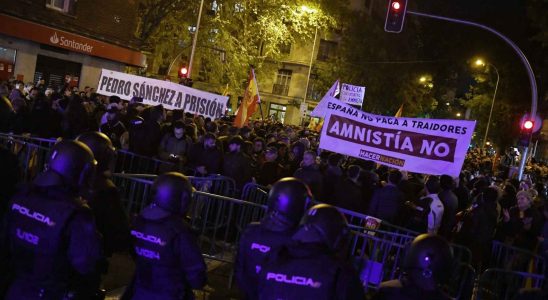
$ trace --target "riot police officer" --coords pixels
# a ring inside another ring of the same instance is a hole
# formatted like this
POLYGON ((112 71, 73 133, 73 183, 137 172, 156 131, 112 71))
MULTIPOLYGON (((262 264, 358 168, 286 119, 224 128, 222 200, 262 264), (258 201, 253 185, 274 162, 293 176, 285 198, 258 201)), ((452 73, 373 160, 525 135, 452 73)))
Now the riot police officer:
MULTIPOLYGON (((99 132, 87 132, 77 137, 77 140, 87 145, 92 151, 97 162, 96 170, 88 187, 82 191, 82 195, 93 211, 98 230, 103 237, 103 252, 105 257, 111 257, 114 252, 122 252, 130 249, 131 245, 129 230, 129 222, 126 214, 122 206, 118 190, 111 179, 111 171, 114 161, 116 153, 112 143, 108 137, 104 134, 99 132)), ((95 285, 99 293, 100 279, 100 273, 107 273, 108 264, 105 259, 99 267, 99 271, 94 278, 90 278, 90 284, 95 285)))
POLYGON ((136 257, 136 268, 132 286, 127 289, 124 298, 139 299, 193 299, 192 289, 201 289, 207 282, 207 269, 196 240, 190 227, 184 220, 192 198, 193 189, 189 181, 182 173, 172 172, 160 175, 153 184, 153 195, 152 204, 144 210, 135 222, 131 231, 136 257))
POLYGON ((93 173, 96 163, 90 149, 82 143, 68 140, 57 143, 52 150, 48 169, 36 177, 31 186, 18 192, 11 200, 7 217, 7 244, 15 277, 7 291, 6 299, 90 299, 95 291, 89 289, 80 279, 92 273, 101 257, 100 241, 90 208, 77 196, 79 189, 85 185, 89 177, 93 173))
POLYGON ((256 299, 256 295, 257 275, 260 271, 262 263, 272 249, 279 247, 289 241, 294 233, 305 211, 308 204, 312 200, 312 195, 307 185, 299 179, 288 177, 280 180, 273 185, 268 197, 268 209, 265 217, 258 223, 253 223, 249 224, 240 239, 238 252, 235 263, 235 274, 238 285, 248 299, 256 299))
POLYGON ((345 218, 335 207, 325 204, 318 204, 309 209, 302 221, 302 225, 292 238, 293 242, 283 247, 265 263, 259 275, 259 281, 258 285, 259 295, 258 299, 312 299, 316 300, 327 299, 365 299, 364 291, 358 275, 352 267, 338 258, 337 253, 341 248, 348 232, 348 225, 345 218))
POLYGON ((375 299, 380 300, 436 300, 453 299, 442 291, 442 287, 449 279, 451 273, 453 255, 452 250, 448 242, 443 238, 439 236, 431 234, 422 234, 415 238, 405 256, 402 270, 404 275, 398 280, 393 280, 382 283, 378 294, 375 299))

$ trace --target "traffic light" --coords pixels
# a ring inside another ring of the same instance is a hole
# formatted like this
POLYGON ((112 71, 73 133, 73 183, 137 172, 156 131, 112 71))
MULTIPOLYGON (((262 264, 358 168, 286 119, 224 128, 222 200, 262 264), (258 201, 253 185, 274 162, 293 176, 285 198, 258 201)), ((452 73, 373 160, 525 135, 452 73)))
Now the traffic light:
POLYGON ((181 78, 181 81, 180 79, 179 84, 190 87, 194 86, 193 85, 193 80, 190 78, 184 77, 186 78, 181 78))
POLYGON ((385 26, 384 28, 386 32, 401 33, 404 23, 407 5, 407 0, 389 0, 388 8, 386 17, 385 26))
POLYGON ((179 68, 179 73, 178 71, 179 78, 187 78, 188 76, 188 70, 186 66, 187 65, 184 65, 179 68))
POLYGON ((521 122, 521 128, 520 133, 519 140, 518 144, 523 147, 528 147, 531 140, 531 137, 534 130, 534 121, 529 119, 526 119, 521 122))

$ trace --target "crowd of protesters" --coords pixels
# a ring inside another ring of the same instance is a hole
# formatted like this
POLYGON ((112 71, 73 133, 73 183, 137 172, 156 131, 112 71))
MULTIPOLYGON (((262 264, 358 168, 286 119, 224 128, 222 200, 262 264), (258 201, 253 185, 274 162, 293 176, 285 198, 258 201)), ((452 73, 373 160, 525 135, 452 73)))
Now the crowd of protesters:
POLYGON ((236 128, 227 120, 213 120, 181 111, 167 111, 161 106, 144 106, 137 97, 128 102, 114 96, 108 97, 94 93, 88 86, 82 92, 75 88, 65 87, 56 91, 45 87, 42 81, 35 85, 18 82, 0 83, 0 132, 29 135, 45 138, 73 138, 86 131, 100 131, 107 135, 117 149, 125 149, 133 153, 172 162, 168 171, 178 171, 197 176, 220 174, 233 178, 239 191, 248 181, 269 187, 283 177, 293 176, 302 180, 310 187, 315 200, 378 218, 391 223, 417 231, 438 234, 453 242, 466 246, 472 251, 474 267, 478 270, 485 269, 493 239, 548 257, 548 169, 543 164, 530 164, 524 180, 518 181, 509 171, 515 163, 514 154, 507 152, 497 160, 480 151, 471 151, 458 179, 447 175, 431 176, 395 170, 369 161, 347 157, 318 149, 319 134, 306 128, 252 120, 247 127, 236 128))

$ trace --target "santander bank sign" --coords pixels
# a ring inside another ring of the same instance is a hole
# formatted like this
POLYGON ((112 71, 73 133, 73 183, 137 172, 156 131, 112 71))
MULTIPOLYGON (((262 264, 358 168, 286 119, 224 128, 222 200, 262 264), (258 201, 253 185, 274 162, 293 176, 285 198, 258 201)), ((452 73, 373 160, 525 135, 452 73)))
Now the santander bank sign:
POLYGON ((50 36, 49 40, 52 44, 62 46, 76 50, 81 51, 87 52, 88 53, 92 53, 93 47, 87 43, 85 43, 79 42, 73 39, 67 38, 65 36, 61 35, 58 36, 56 30, 52 36, 50 36))

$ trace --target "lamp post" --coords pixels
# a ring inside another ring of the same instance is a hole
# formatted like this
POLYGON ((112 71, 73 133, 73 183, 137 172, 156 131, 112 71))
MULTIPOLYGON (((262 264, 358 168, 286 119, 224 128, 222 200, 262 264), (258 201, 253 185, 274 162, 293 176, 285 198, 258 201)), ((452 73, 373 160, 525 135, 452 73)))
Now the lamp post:
MULTIPOLYGON (((490 111, 486 128, 482 143, 482 148, 485 148, 486 143, 488 135, 488 133, 491 121, 496 95, 500 78, 498 70, 493 64, 487 63, 487 65, 494 68, 497 76, 497 79, 493 96, 491 104, 490 111)), ((483 60, 479 59, 477 59, 475 63, 477 67, 478 66, 485 66, 486 64, 483 60)))
MULTIPOLYGON (((193 61, 196 47, 199 28, 201 20, 201 16, 204 2, 204 0, 201 0, 198 17, 196 29, 194 33, 191 51, 189 62, 187 77, 191 79, 191 74, 193 65, 193 61)), ((172 67, 179 57, 181 57, 184 53, 188 47, 185 47, 184 50, 179 53, 172 61, 168 69, 167 73, 168 77, 172 68, 172 67)))
MULTIPOLYGON (((309 68, 307 78, 304 95, 302 104, 305 105, 308 91, 308 88, 310 80, 312 66, 313 62, 314 54, 316 43, 318 31, 318 28, 316 24, 315 30, 314 39, 311 53, 309 63, 309 68)), ((301 9, 303 12, 314 13, 317 11, 314 9, 308 8, 308 7, 303 5, 302 7, 301 5, 301 9)), ((301 123, 303 122, 304 116, 305 115, 301 115, 301 123)))
POLYGON ((189 61, 188 74, 188 78, 191 78, 192 69, 193 65, 193 62, 198 35, 201 19, 202 12, 204 1, 205 0, 201 0, 198 16, 196 28, 196 30, 194 34, 192 46, 191 53, 189 61))

